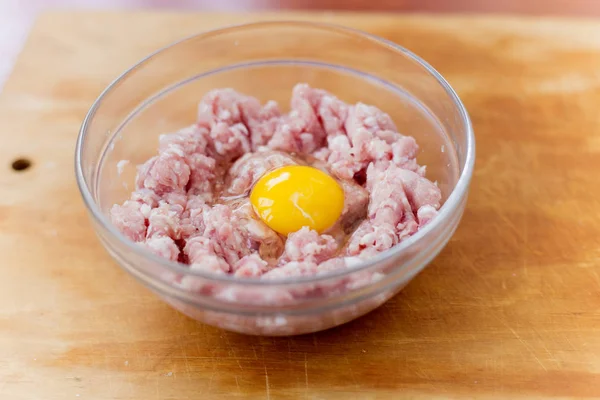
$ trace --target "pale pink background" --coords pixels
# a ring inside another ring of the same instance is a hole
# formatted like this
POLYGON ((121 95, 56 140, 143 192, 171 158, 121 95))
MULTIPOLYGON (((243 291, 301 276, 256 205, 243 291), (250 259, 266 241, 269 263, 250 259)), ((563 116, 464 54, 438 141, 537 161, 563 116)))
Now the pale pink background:
POLYGON ((37 13, 46 9, 159 9, 227 11, 243 11, 273 9, 310 9, 391 11, 412 12, 416 11, 433 12, 502 12, 502 13, 600 16, 600 0, 422 0, 119 0, 0 0, 0 88, 2 87, 23 44, 37 13))

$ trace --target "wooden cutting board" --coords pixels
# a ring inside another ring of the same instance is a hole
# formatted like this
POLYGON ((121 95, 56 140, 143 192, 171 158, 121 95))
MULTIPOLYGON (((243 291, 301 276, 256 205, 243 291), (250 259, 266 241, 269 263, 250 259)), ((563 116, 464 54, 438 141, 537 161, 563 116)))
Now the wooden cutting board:
POLYGON ((543 19, 335 14, 237 15, 145 13, 64 13, 46 14, 39 19, 0 98, 0 396, 1 400, 61 399, 219 399, 242 398, 273 399, 448 399, 471 398, 510 399, 600 398, 600 154, 600 21, 543 19), (92 101, 115 76, 148 53, 183 36, 231 23, 284 17, 335 22, 363 29, 402 44, 434 64, 456 89, 472 115, 477 139, 477 162, 468 207, 458 231, 442 254, 396 298, 367 316, 336 329, 303 337, 265 338, 237 335, 199 324, 169 308, 117 267, 96 241, 74 181, 73 150, 80 123, 92 101), (17 173, 10 168, 13 160, 23 157, 32 161, 32 167, 17 173))

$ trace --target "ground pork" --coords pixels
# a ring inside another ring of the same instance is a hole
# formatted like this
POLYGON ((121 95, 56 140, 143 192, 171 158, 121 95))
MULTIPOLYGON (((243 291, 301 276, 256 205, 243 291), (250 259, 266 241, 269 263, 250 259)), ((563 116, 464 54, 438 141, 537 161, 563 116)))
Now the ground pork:
POLYGON ((251 187, 259 178, 267 172, 283 166, 299 164, 296 159, 288 154, 277 151, 260 151, 262 152, 249 153, 243 156, 234 163, 229 170, 227 180, 230 182, 226 190, 226 194, 230 196, 236 196, 249 193, 251 187))
POLYGON ((364 188, 353 180, 341 180, 340 183, 344 191, 344 198, 345 202, 343 211, 339 221, 341 227, 346 234, 353 231, 360 221, 364 219, 367 213, 367 207, 369 203, 369 192, 364 188))
POLYGON ((182 224, 181 217, 185 208, 178 204, 172 205, 166 202, 161 202, 161 205, 151 210, 148 216, 148 221, 147 238, 159 236, 166 236, 176 240, 181 239, 183 232, 184 225, 182 224))
POLYGON ((285 244, 285 251, 281 258, 282 264, 292 261, 304 262, 309 261, 317 264, 334 256, 338 249, 337 243, 333 237, 325 234, 319 235, 317 232, 306 227, 302 227, 299 231, 294 232, 289 235, 285 244))
POLYGON ((179 248, 173 239, 167 236, 152 236, 154 237, 147 238, 143 245, 151 252, 160 257, 167 259, 171 261, 178 261, 180 250, 179 248))
POLYGON ((222 150, 229 147, 233 152, 226 157, 234 158, 244 148, 249 146, 252 141, 252 151, 264 145, 270 140, 274 133, 281 115, 276 102, 270 100, 263 108, 258 100, 252 97, 243 95, 231 89, 219 89, 208 92, 200 102, 198 108, 197 124, 210 130, 210 137, 217 142, 213 144, 222 150))
POLYGON ((126 237, 135 242, 143 241, 146 236, 146 217, 141 208, 146 204, 133 200, 127 200, 121 205, 113 205, 110 211, 110 215, 112 222, 126 237))
POLYGON ((257 252, 262 259, 266 260, 271 264, 275 264, 278 257, 282 254, 284 247, 284 243, 281 236, 267 226, 256 214, 253 210, 248 198, 243 198, 230 203, 233 210, 233 222, 244 236, 248 247, 257 252))
POLYGON ((215 239, 213 239, 201 236, 196 236, 187 240, 183 250, 192 269, 215 273, 225 273, 230 272, 231 268, 230 264, 226 261, 222 255, 218 254, 216 248, 220 248, 215 239))
MULTIPOLYGON (((161 257, 188 265, 191 270, 268 280, 283 278, 319 275, 354 267, 369 258, 398 244, 434 219, 441 204, 440 188, 425 177, 426 168, 417 163, 418 146, 414 138, 400 134, 390 116, 375 107, 359 103, 350 106, 326 91, 300 84, 293 88, 289 113, 282 114, 276 102, 270 101, 262 105, 258 99, 241 94, 231 89, 217 89, 206 94, 199 104, 195 123, 178 131, 160 136, 157 155, 138 167, 135 189, 130 198, 110 209, 111 221, 126 237, 161 257), (311 165, 332 175, 344 190, 344 208, 338 222, 326 232, 320 233, 305 227, 284 237, 271 229, 256 215, 248 197, 255 182, 267 172, 283 166, 296 164, 311 165)), ((326 290, 347 290, 380 278, 366 273, 361 279, 341 280, 326 290)), ((177 282, 183 286, 203 293, 212 293, 207 286, 185 277, 177 282)), ((244 298, 244 293, 214 292, 223 299, 244 298)), ((309 295, 308 291, 302 293, 289 291, 277 294, 281 299, 309 295)), ((308 290, 319 291, 325 288, 316 286, 308 290)))
POLYGON ((234 264, 232 268, 235 276, 242 277, 257 277, 262 275, 269 270, 269 265, 261 256, 256 253, 249 255, 244 257, 234 264))

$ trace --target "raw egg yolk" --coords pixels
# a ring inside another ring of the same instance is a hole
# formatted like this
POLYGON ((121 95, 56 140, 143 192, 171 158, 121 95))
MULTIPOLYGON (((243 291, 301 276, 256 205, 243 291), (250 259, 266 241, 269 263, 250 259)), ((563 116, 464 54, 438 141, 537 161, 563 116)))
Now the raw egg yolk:
POLYGON ((318 169, 306 166, 295 165, 282 167, 267 173, 258 180, 251 192, 250 199, 255 211, 264 222, 272 229, 280 234, 287 235, 306 226, 321 233, 334 225, 342 213, 344 205, 344 191, 332 177, 318 169))

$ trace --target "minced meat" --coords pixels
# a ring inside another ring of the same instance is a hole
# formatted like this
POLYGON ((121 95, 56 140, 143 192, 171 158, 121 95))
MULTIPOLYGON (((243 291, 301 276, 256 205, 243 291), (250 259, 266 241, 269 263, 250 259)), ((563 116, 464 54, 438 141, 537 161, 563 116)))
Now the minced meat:
POLYGON ((390 116, 375 107, 360 103, 350 106, 326 91, 299 84, 293 89, 290 113, 282 113, 273 100, 262 106, 258 100, 229 89, 212 90, 200 101, 196 123, 177 132, 160 135, 157 155, 138 167, 136 189, 127 201, 110 209, 111 220, 124 235, 161 257, 189 265, 191 269, 250 278, 269 279, 291 276, 310 276, 356 265, 362 260, 389 249, 415 233, 435 217, 441 201, 440 189, 425 177, 425 167, 417 164, 418 146, 414 138, 400 134, 390 116), (344 190, 345 206, 338 223, 328 231, 321 234, 305 227, 284 237, 271 230, 253 211, 248 195, 254 183, 265 173, 279 167, 297 164, 314 166, 331 174, 344 190))

